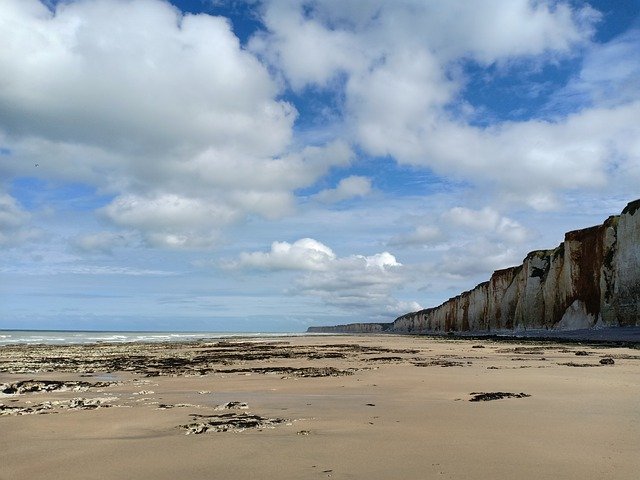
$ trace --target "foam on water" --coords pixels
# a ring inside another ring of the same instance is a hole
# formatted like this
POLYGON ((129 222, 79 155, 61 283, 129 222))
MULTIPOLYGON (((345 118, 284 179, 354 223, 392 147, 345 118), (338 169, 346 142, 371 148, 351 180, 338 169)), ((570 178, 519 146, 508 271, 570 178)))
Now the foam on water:
POLYGON ((37 331, 3 330, 0 334, 0 345, 21 344, 81 344, 103 342, 115 342, 119 343, 130 342, 173 342, 190 341, 200 339, 220 339, 241 338, 249 340, 263 338, 307 335, 300 333, 218 332, 110 332, 88 331, 37 331))

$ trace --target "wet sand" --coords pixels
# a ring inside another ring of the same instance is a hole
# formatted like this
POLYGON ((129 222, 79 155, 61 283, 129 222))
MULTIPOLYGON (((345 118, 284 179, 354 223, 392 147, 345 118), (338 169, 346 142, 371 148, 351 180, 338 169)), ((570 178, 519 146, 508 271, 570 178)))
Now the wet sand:
POLYGON ((497 341, 493 339, 442 339, 402 336, 307 336, 265 341, 206 341, 183 344, 108 344, 77 346, 0 346, 0 423, 0 479, 319 479, 418 479, 441 478, 470 479, 637 479, 640 465, 640 350, 634 348, 546 342, 497 341))

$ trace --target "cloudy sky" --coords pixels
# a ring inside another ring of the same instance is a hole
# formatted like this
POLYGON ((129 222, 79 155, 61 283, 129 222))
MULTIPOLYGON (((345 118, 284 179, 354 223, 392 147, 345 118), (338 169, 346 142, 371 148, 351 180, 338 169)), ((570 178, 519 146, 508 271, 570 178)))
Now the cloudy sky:
POLYGON ((565 231, 597 224, 640 195, 640 0, 322 0, 76 0, 0 0, 0 328, 191 330, 226 331, 302 331, 309 326, 359 321, 390 321, 402 313, 438 304, 488 278, 494 269, 518 264, 529 250, 556 247, 565 231))

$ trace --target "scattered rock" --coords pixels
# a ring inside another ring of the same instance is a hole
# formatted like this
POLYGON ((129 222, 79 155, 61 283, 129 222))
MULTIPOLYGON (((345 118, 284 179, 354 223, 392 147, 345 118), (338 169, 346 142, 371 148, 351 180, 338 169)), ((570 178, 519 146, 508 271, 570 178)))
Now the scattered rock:
POLYGON ((6 394, 20 394, 55 391, 70 391, 81 392, 86 391, 90 388, 97 387, 97 388, 109 386, 114 382, 100 382, 92 383, 80 381, 70 381, 40 380, 27 380, 13 383, 0 384, 0 392, 6 394))
POLYGON ((607 357, 600 359, 599 362, 602 365, 614 365, 615 363, 614 359, 609 357, 607 357))
POLYGON ((216 405, 215 410, 220 410, 241 409, 247 409, 249 408, 247 403, 236 401, 231 401, 217 406, 216 405))
POLYGON ((43 403, 26 407, 11 406, 5 405, 0 403, 0 416, 14 415, 18 416, 32 414, 41 414, 56 413, 52 411, 55 406, 50 402, 43 402, 43 403))
POLYGON ((588 356, 589 354, 588 352, 580 350, 581 351, 576 351, 575 354, 577 356, 588 356))
POLYGON ((413 365, 420 367, 438 366, 443 367, 462 367, 468 364, 471 364, 471 362, 467 362, 465 363, 457 361, 448 360, 442 359, 435 359, 430 361, 424 362, 413 362, 413 365))
POLYGON ((578 367, 596 367, 600 366, 599 364, 581 363, 569 362, 565 362, 567 363, 559 363, 557 364, 563 366, 578 367))
POLYGON ((530 397, 531 395, 525 393, 497 392, 473 392, 469 394, 473 396, 469 401, 472 402, 487 401, 498 400, 506 398, 521 398, 530 397))
POLYGON ((133 395, 150 395, 155 393, 154 391, 148 390, 141 390, 143 391, 135 392, 134 391, 133 395))
POLYGON ((342 370, 332 367, 303 367, 299 368, 291 367, 258 367, 256 368, 242 368, 218 370, 216 371, 220 373, 235 373, 244 374, 249 373, 272 374, 282 374, 287 376, 302 377, 332 377, 353 375, 353 370, 342 370))
POLYGON ((248 429, 254 429, 273 428, 277 425, 288 422, 288 419, 278 418, 267 418, 246 413, 234 413, 214 415, 191 415, 196 418, 205 419, 204 421, 181 425, 181 428, 187 430, 186 434, 201 434, 211 430, 215 432, 225 432, 230 431, 237 432, 241 432, 248 429))
POLYGON ((392 356, 384 357, 386 356, 383 356, 379 357, 372 357, 367 359, 367 361, 386 362, 392 363, 393 362, 402 362, 404 359, 401 357, 396 356, 392 356))
POLYGON ((307 436, 310 435, 311 432, 308 430, 302 430, 297 432, 297 435, 307 436))
POLYGON ((66 401, 48 401, 27 406, 11 406, 0 404, 0 416, 7 415, 16 415, 39 414, 57 413, 54 409, 81 410, 91 410, 103 407, 109 407, 114 406, 108 402, 118 399, 116 397, 86 398, 79 397, 66 401))
POLYGON ((70 400, 67 406, 68 409, 72 409, 91 410, 96 409, 102 407, 110 407, 112 406, 109 402, 118 398, 114 397, 91 398, 91 399, 79 397, 70 400))

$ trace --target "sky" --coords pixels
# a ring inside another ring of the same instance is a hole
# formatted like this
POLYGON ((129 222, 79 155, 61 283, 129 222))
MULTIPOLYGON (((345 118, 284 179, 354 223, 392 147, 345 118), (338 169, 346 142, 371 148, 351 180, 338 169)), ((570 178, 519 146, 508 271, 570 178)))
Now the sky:
POLYGON ((405 313, 437 305, 489 278, 493 270, 519 264, 529 251, 557 247, 566 231, 598 224, 640 196, 640 0, 396 0, 174 0, 1 0, 0 5, 0 329, 142 330, 296 332, 311 326, 356 322, 388 322, 405 313))

